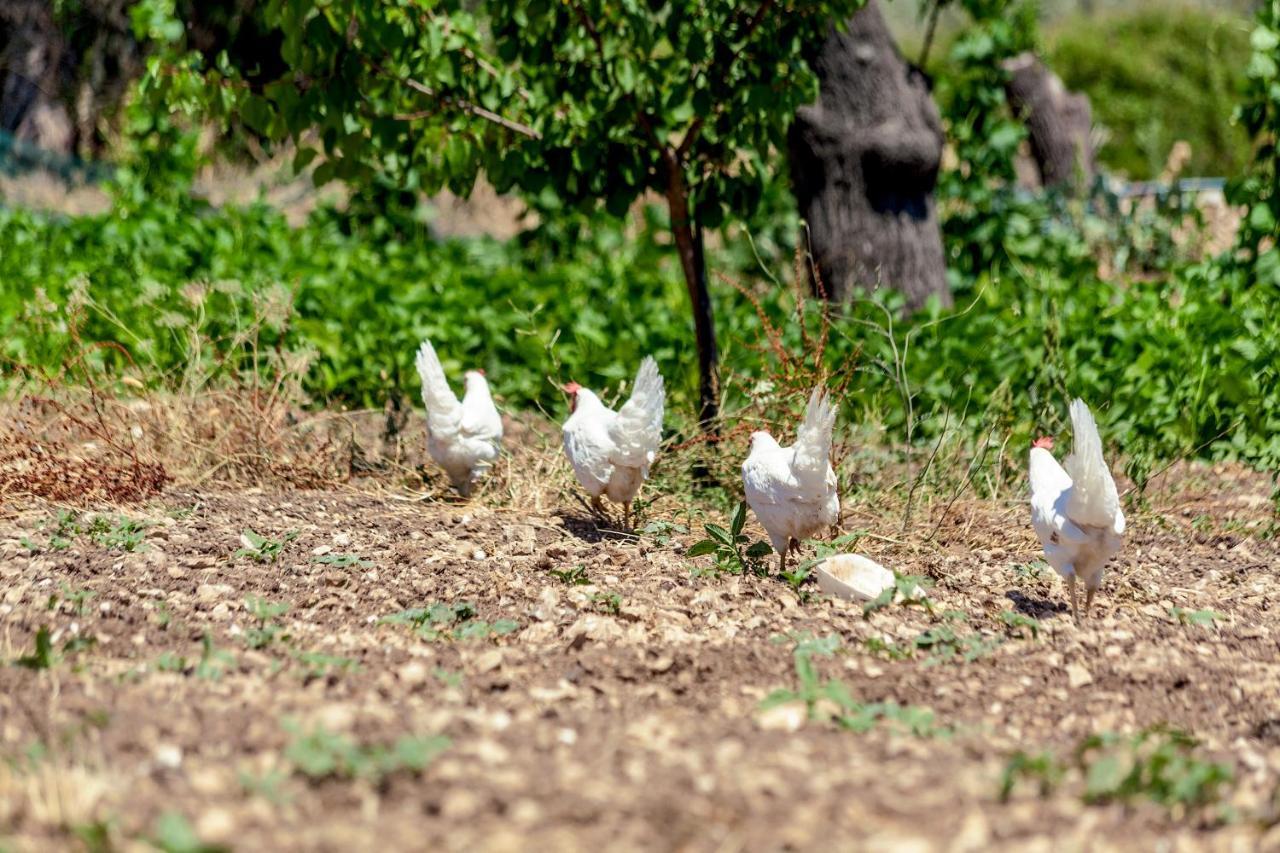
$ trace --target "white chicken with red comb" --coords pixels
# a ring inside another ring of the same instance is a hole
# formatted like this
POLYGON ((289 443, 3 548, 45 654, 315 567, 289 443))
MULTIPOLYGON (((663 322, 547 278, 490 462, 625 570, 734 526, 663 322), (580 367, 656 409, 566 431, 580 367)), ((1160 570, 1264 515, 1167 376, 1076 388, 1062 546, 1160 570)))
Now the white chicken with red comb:
POLYGON ((571 415, 563 426, 563 448, 577 479, 591 499, 592 509, 603 516, 602 496, 624 506, 624 522, 630 526, 632 503, 648 474, 660 444, 665 404, 664 381, 653 358, 645 357, 638 370, 630 398, 617 412, 609 409, 595 393, 572 381, 563 387, 570 396, 571 415))
POLYGON ((1053 440, 1047 436, 1037 439, 1030 450, 1029 469, 1032 523, 1045 552, 1046 561, 1068 582, 1073 618, 1079 620, 1077 578, 1083 580, 1086 590, 1085 616, 1089 612, 1094 596, 1101 584, 1105 566, 1121 548, 1126 525, 1114 479, 1103 458, 1101 438, 1091 412, 1082 400, 1076 399, 1070 405, 1074 448, 1061 466, 1052 454, 1053 440))

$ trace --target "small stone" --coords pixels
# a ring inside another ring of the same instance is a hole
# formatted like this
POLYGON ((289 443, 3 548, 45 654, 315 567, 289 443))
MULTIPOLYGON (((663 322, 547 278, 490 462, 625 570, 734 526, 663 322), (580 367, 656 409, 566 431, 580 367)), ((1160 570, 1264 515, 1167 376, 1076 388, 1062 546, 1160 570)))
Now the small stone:
POLYGON ((197 589, 197 599, 204 602, 210 602, 231 595, 232 589, 229 585, 223 584, 200 584, 197 589))
POLYGON ((476 659, 475 664, 476 670, 480 673, 486 673, 497 669, 501 667, 503 659, 503 653, 501 649, 493 649, 482 654, 476 659))
POLYGON ((1066 667, 1069 685, 1073 689, 1078 688, 1092 683, 1093 679, 1091 673, 1084 666, 1077 664, 1071 664, 1066 667))
POLYGON ((347 547, 351 545, 351 536, 345 532, 341 532, 333 535, 333 541, 336 547, 347 547))
POLYGON ((169 577, 173 579, 180 579, 186 576, 187 572, 182 567, 172 565, 167 567, 166 571, 169 577))
POLYGON ((790 732, 798 731, 802 727, 808 717, 808 710, 806 704, 798 701, 777 705, 758 714, 756 718, 757 724, 763 729, 790 732))
POLYGON ((477 548, 473 550, 471 554, 471 558, 476 561, 481 561, 485 560, 487 556, 486 552, 482 549, 477 548))
POLYGON ((181 764, 183 755, 181 748, 176 745, 164 743, 157 746, 154 752, 154 759, 157 765, 170 769, 177 769, 181 764))
POLYGON ((232 816, 227 810, 219 808, 213 808, 201 815, 196 822, 196 833, 202 841, 213 843, 224 842, 230 838, 235 829, 235 822, 232 816))
POLYGON ((418 686, 424 684, 428 679, 430 674, 426 666, 419 661, 410 661, 399 668, 397 675, 398 679, 403 683, 410 686, 418 686))

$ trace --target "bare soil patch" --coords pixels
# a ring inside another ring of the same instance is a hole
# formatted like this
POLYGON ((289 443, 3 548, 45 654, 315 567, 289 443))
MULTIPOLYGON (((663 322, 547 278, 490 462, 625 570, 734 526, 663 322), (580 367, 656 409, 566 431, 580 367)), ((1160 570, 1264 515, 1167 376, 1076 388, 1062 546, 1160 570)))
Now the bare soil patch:
POLYGON ((693 575, 683 551, 695 534, 612 536, 582 516, 431 502, 356 491, 231 492, 170 489, 148 505, 106 511, 148 521, 136 551, 116 527, 55 537, 58 507, 41 503, 0 508, 0 834, 0 847, 59 850, 94 832, 124 850, 143 845, 165 813, 181 813, 204 842, 240 849, 851 849, 1150 849, 1161 842, 1214 849, 1280 846, 1275 799, 1280 772, 1280 661, 1276 540, 1262 535, 1270 517, 1267 478, 1228 468, 1188 467, 1131 518, 1131 533, 1086 624, 1072 625, 1059 579, 1043 568, 1022 500, 959 502, 933 539, 896 533, 874 506, 849 506, 843 527, 875 531, 858 549, 904 573, 929 576, 936 610, 991 646, 973 660, 892 659, 867 643, 904 643, 941 622, 918 608, 891 607, 866 618, 858 604, 796 594, 777 578, 693 575), (1226 798, 1238 817, 1224 822, 1148 804, 1086 805, 1069 783, 1041 798, 1030 784, 1000 802, 1000 773, 1017 750, 1068 755, 1083 736, 1102 731, 1130 732, 1163 723, 1195 734, 1205 757, 1230 765, 1236 777, 1226 798), (838 635, 843 651, 815 661, 824 678, 839 679, 859 701, 928 707, 945 736, 918 737, 885 723, 860 733, 759 708, 771 690, 796 687, 793 635, 838 635), (299 743, 317 732, 375 756, 404 737, 449 739, 435 760, 328 769, 299 743), (382 619, 418 608, 466 603, 469 621, 435 624, 435 637, 382 619), (283 546, 275 563, 237 555, 247 528, 283 546), (32 653, 44 628, 57 661, 42 670, 7 663, 32 653), (1220 613, 1215 625, 1182 624, 1173 608, 1220 613), (1038 637, 1006 626, 1005 611, 1038 619, 1038 637), (266 619, 259 600, 288 607, 266 619))

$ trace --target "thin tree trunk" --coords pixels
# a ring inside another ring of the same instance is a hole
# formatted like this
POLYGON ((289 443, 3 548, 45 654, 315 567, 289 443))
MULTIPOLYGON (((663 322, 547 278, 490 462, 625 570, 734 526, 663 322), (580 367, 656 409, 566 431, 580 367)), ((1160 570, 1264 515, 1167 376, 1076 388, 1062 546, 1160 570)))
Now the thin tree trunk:
POLYGON ((699 367, 699 425, 704 432, 715 432, 718 418, 718 358, 711 301, 706 278, 706 271, 701 228, 690 221, 688 190, 684 182, 683 173, 673 152, 667 151, 668 186, 667 199, 673 235, 690 299, 693 315, 699 367))

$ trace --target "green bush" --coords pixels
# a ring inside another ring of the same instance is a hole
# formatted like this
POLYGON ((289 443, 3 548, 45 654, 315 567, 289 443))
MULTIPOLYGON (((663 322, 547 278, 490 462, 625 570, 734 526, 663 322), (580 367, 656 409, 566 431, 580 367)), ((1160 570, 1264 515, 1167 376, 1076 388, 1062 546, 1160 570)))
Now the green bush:
MULTIPOLYGON (((389 393, 418 394, 411 358, 419 338, 431 336, 455 378, 465 365, 484 366, 506 406, 562 412, 561 396, 549 377, 600 385, 628 378, 643 354, 654 353, 669 380, 671 425, 691 422, 697 384, 682 280, 657 236, 665 230, 655 211, 641 228, 601 218, 576 243, 553 252, 538 240, 363 239, 333 213, 321 213, 297 230, 265 206, 212 210, 185 202, 157 202, 102 215, 66 218, 0 210, 0 345, 7 360, 58 367, 77 344, 69 335, 62 308, 70 300, 93 300, 83 332, 87 341, 117 341, 130 360, 178 372, 192 353, 183 331, 194 324, 228 340, 251 313, 277 311, 278 342, 289 349, 315 351, 307 387, 319 401, 380 406, 389 393), (284 317, 277 282, 294 290, 293 317, 284 317)), ((935 434, 944 412, 970 412, 964 428, 1027 439, 1034 430, 1057 426, 1068 397, 1081 394, 1094 405, 1107 435, 1134 459, 1139 480, 1158 459, 1188 453, 1274 464, 1280 457, 1280 289, 1254 283, 1247 269, 1207 262, 1175 271, 1157 281, 1104 282, 1081 265, 1046 263, 1044 238, 1029 221, 1016 262, 1006 273, 981 276, 959 295, 955 312, 923 315, 886 333, 894 297, 859 303, 834 320, 826 366, 861 368, 845 399, 848 422, 879 421, 894 439, 935 434)), ((721 283, 715 290, 729 394, 768 394, 758 382, 775 372, 763 322, 748 299, 721 283)), ((790 290, 756 288, 764 315, 781 330, 783 347, 798 353, 803 345, 790 290)), ((717 250, 710 267, 745 274, 745 263, 732 252, 717 250)), ((91 350, 107 366, 125 364, 121 349, 91 350)), ((820 311, 809 304, 805 318, 812 328, 820 311)))
POLYGON ((1244 18, 1190 8, 1151 7, 1097 15, 1093 18, 1070 17, 1055 25, 1047 38, 1047 60, 1069 88, 1089 95, 1095 122, 1109 129, 1111 136, 1100 152, 1102 163, 1136 180, 1158 176, 1175 141, 1184 140, 1191 145, 1190 175, 1237 175, 1249 161, 1249 144, 1245 134, 1230 122, 1249 58, 1249 24, 1244 18))

